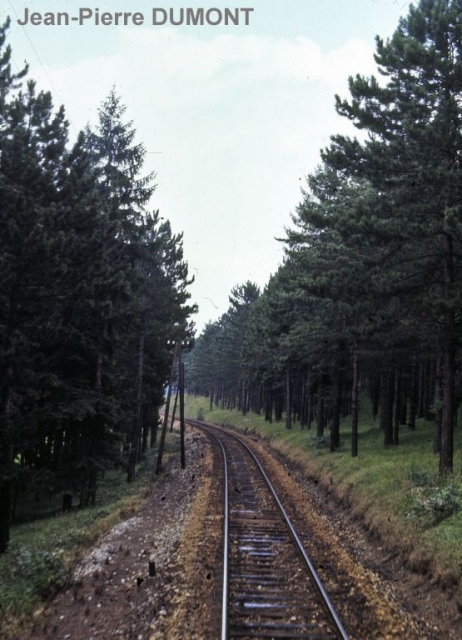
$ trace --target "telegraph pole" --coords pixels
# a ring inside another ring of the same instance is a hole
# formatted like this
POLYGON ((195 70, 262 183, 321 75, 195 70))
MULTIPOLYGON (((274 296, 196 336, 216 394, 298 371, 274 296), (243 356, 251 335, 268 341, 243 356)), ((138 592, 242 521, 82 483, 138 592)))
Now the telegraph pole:
POLYGON ((168 423, 170 403, 176 363, 178 351, 178 344, 175 344, 173 359, 172 364, 169 381, 164 417, 159 445, 156 467, 155 471, 155 475, 158 475, 161 470, 162 459, 168 423))
MULTIPOLYGON (((161 470, 161 466, 166 434, 168 426, 170 404, 176 364, 178 363, 178 383, 177 398, 179 395, 180 423, 180 454, 181 468, 185 469, 186 465, 185 446, 185 425, 184 402, 184 390, 185 386, 184 377, 184 363, 182 357, 182 352, 183 348, 191 348, 193 342, 187 341, 183 343, 176 342, 175 346, 173 360, 171 369, 168 389, 164 417, 159 445, 155 474, 158 475, 161 470)), ((174 414, 171 421, 173 427, 174 414)))
POLYGON ((184 363, 182 357, 182 345, 180 345, 178 358, 179 362, 179 391, 180 423, 180 428, 181 468, 185 469, 186 464, 185 455, 185 427, 184 404, 184 363))

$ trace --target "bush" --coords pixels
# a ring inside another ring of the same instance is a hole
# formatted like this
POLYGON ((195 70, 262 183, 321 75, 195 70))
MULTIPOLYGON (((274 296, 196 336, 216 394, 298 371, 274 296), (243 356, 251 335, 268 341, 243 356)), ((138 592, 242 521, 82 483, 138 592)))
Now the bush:
POLYGON ((63 586, 68 575, 68 570, 64 562, 64 549, 59 549, 51 550, 40 548, 23 548, 18 551, 16 559, 16 563, 12 571, 12 578, 20 577, 27 580, 35 593, 39 595, 42 599, 49 597, 54 591, 63 586))
POLYGON ((200 407, 197 412, 197 420, 203 421, 204 419, 204 411, 202 407, 200 407))
POLYGON ((460 509, 461 503, 460 497, 456 488, 452 485, 445 485, 447 486, 433 487, 429 488, 417 487, 411 490, 414 504, 408 515, 410 517, 417 518, 431 525, 435 525, 454 514, 460 509))
POLYGON ((413 466, 409 472, 409 479, 411 483, 414 487, 428 487, 433 486, 437 483, 437 479, 434 473, 431 473, 425 470, 422 470, 413 466))
POLYGON ((326 449, 329 445, 329 438, 326 436, 316 436, 316 435, 311 437, 311 439, 314 444, 315 448, 315 453, 317 454, 321 452, 319 451, 326 449))

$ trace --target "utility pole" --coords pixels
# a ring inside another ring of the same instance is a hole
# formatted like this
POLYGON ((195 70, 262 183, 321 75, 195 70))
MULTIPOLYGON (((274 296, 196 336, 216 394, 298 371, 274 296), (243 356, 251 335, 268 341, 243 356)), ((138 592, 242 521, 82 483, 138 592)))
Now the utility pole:
POLYGON ((186 465, 185 454, 185 427, 184 404, 184 363, 182 359, 182 347, 180 344, 178 357, 179 363, 179 383, 180 427, 181 466, 182 469, 184 469, 186 465))
POLYGON ((171 424, 173 424, 177 400, 179 396, 180 420, 180 454, 181 468, 185 469, 186 465, 185 446, 185 425, 184 402, 184 390, 185 386, 184 377, 184 363, 182 357, 182 352, 183 348, 191 348, 192 342, 188 341, 183 343, 176 343, 175 346, 173 360, 171 369, 162 429, 155 472, 157 476, 161 470, 161 466, 166 434, 168 426, 169 413, 171 397, 176 364, 178 363, 178 382, 177 397, 175 400, 175 406, 171 424))
POLYGON ((155 475, 159 474, 161 470, 162 459, 168 423, 170 403, 176 363, 178 351, 178 344, 175 344, 173 359, 172 364, 169 381, 166 404, 162 429, 158 452, 156 467, 155 471, 155 475))
POLYGON ((176 414, 176 411, 179 393, 179 384, 177 387, 173 409, 172 417, 170 427, 170 433, 172 433, 176 414))

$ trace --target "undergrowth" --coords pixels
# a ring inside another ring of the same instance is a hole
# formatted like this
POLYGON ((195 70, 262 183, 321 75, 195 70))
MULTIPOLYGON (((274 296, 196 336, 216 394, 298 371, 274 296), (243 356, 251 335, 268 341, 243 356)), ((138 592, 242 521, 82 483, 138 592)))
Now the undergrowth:
MULTIPOLYGON (((35 610, 39 610, 43 603, 69 582, 73 567, 97 538, 121 521, 130 517, 143 505, 149 495, 153 479, 154 455, 152 450, 140 466, 135 481, 127 485, 125 473, 118 471, 106 472, 104 479, 99 480, 97 506, 84 509, 75 509, 69 513, 12 526, 9 550, 0 557, 0 638, 16 640, 22 637, 21 631, 35 610)), ((177 433, 167 435, 165 451, 167 459, 169 453, 177 450, 177 433)))

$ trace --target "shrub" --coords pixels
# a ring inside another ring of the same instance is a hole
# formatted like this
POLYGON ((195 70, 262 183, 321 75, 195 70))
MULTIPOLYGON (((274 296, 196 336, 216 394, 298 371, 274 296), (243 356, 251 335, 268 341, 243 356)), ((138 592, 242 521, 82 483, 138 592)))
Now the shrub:
POLYGON ((409 472, 409 480, 414 487, 427 487, 434 486, 437 480, 435 474, 415 467, 413 466, 409 472))
POLYGON ((412 488, 413 506, 411 510, 408 514, 409 517, 417 518, 431 525, 435 525, 452 515, 460 509, 461 503, 460 497, 456 488, 452 485, 428 488, 420 487, 412 488))

